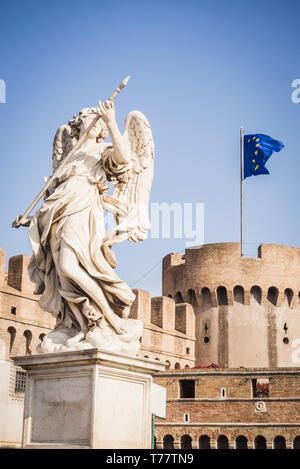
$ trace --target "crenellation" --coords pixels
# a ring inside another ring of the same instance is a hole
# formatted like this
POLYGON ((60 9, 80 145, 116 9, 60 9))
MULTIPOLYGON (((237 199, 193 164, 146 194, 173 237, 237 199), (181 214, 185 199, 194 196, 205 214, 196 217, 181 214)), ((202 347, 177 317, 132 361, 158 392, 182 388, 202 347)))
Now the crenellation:
POLYGON ((23 293, 29 294, 33 294, 34 287, 32 282, 30 281, 28 273, 28 266, 30 261, 30 257, 22 254, 20 255, 14 256, 9 259, 8 272, 8 279, 7 284, 13 288, 23 293))
POLYGON ((182 254, 172 253, 170 254, 169 254, 163 258, 163 269, 167 269, 174 266, 180 265, 185 263, 185 259, 183 258, 182 254))
POLYGON ((211 290, 215 290, 221 285, 225 286, 227 290, 232 291, 235 285, 242 285, 245 290, 250 290, 253 285, 257 285, 266 290, 273 286, 283 291, 287 288, 299 292, 300 288, 299 282, 300 274, 300 248, 262 244, 260 249, 261 257, 257 258, 249 258, 241 257, 239 251, 239 243, 218 243, 203 246, 199 248, 190 248, 186 250, 185 263, 178 266, 166 263, 167 267, 163 272, 163 295, 173 295, 177 291, 181 291, 184 296, 189 290, 200 291, 203 287, 207 287, 211 290))
MULTIPOLYGON (((19 255, 11 258, 9 262, 8 283, 4 282, 0 296, 0 338, 5 360, 14 355, 23 355, 27 353, 36 353, 36 348, 40 341, 40 336, 48 332, 54 328, 56 320, 49 314, 42 311, 38 304, 39 296, 33 294, 33 285, 30 281, 27 268, 31 257, 23 255, 19 255), (13 341, 10 345, 11 337, 8 328, 14 335, 13 341)), ((194 338, 192 333, 188 336, 175 330, 175 300, 165 297, 151 298, 149 291, 134 289, 133 291, 136 297, 128 317, 141 320, 145 326, 141 342, 141 356, 147 355, 151 358, 168 362, 171 366, 175 366, 175 362, 179 361, 181 367, 194 365, 194 338), (179 348, 182 353, 178 356, 179 348), (184 352, 190 350, 189 355, 184 352)), ((5 275, 5 249, 0 251, 0 257, 3 261, 3 279, 5 275)))
POLYGON ((192 338, 195 334, 195 322, 194 313, 192 305, 185 303, 176 304, 175 313, 175 329, 192 338))
POLYGON ((167 297, 162 296, 160 301, 161 301, 162 314, 163 318, 163 329, 167 331, 174 331, 176 330, 175 323, 175 302, 174 300, 167 297))
POLYGON ((162 298, 164 297, 153 297, 155 298, 151 298, 151 323, 161 328, 163 327, 163 317, 162 302, 162 298))
POLYGON ((149 324, 151 321, 151 298, 150 293, 144 290, 138 289, 133 289, 133 292, 136 296, 134 303, 132 304, 129 317, 133 319, 137 319, 141 320, 145 324, 149 324))
POLYGON ((177 303, 188 302, 193 306, 196 326, 196 364, 206 366, 213 362, 218 364, 226 351, 229 367, 236 365, 247 366, 264 366, 278 364, 293 366, 293 341, 300 337, 300 324, 296 316, 300 311, 299 293, 300 289, 300 248, 262 243, 258 250, 258 258, 250 258, 240 257, 240 243, 218 243, 205 245, 199 248, 186 249, 185 262, 178 265, 167 262, 168 267, 163 273, 163 294, 172 296, 177 303), (288 322, 290 326, 284 342, 280 332, 276 335, 277 329, 282 327, 282 323, 288 322), (208 323, 210 317, 210 336, 203 340, 202 327, 204 322, 208 323))
MULTIPOLYGON (((241 421, 265 422, 266 414, 255 412, 254 405, 251 395, 252 380, 257 370, 270 370, 270 391, 275 399, 285 399, 286 395, 281 385, 282 378, 275 380, 274 372, 282 367, 293 369, 300 365, 292 362, 293 344, 300 336, 300 272, 299 249, 272 245, 261 245, 258 258, 240 258, 239 243, 221 243, 194 249, 187 249, 186 256, 171 254, 163 260, 163 296, 151 298, 150 293, 139 289, 133 290, 136 296, 130 312, 130 318, 142 320, 144 327, 139 356, 165 362, 168 370, 180 373, 180 379, 192 379, 196 374, 196 396, 193 402, 179 398, 178 376, 172 381, 170 375, 158 380, 168 387, 168 405, 167 423, 170 435, 174 426, 182 422, 186 413, 191 417, 189 425, 198 424, 204 419, 219 420, 226 402, 226 417, 222 426, 235 422, 238 414, 241 421), (228 370, 246 371, 247 377, 231 377, 226 374, 228 370), (210 371, 215 378, 210 379, 205 370, 213 364, 218 367, 210 371), (226 393, 226 399, 221 397, 222 388, 226 393), (200 366, 203 371, 196 371, 194 366, 200 366), (219 370, 223 376, 217 377, 219 370)), ((29 257, 20 255, 12 257, 10 261, 8 285, 2 284, 0 296, 0 356, 7 361, 11 356, 34 353, 41 336, 54 328, 55 319, 40 309, 38 303, 39 297, 32 294, 32 285, 25 285, 28 279, 27 268, 29 257)), ((291 419, 292 406, 288 397, 284 404, 284 411, 274 402, 267 403, 267 407, 275 414, 284 413, 291 419)), ((283 384, 298 398, 296 389, 297 383, 287 375, 283 384)), ((0 250, 0 268, 5 262, 5 250, 0 250)), ((193 445, 198 447, 194 437, 197 433, 195 429, 189 433, 193 438, 193 445)), ((159 431, 164 427, 157 425, 157 432, 162 444, 163 437, 159 431)), ((225 435, 229 432, 223 427, 217 430, 225 435)), ((218 444, 216 436, 211 442, 212 446, 218 444)), ((293 435, 285 432, 286 438, 293 439, 293 435)), ((233 446, 238 433, 229 442, 233 446)), ((177 434, 177 446, 181 447, 180 438, 177 434)), ((254 445, 254 438, 249 438, 249 445, 254 445)), ((205 431, 212 435, 208 424, 205 431)), ((2 267, 2 278, 5 278, 5 271, 2 267)), ((268 444, 272 445, 273 432, 268 444)))

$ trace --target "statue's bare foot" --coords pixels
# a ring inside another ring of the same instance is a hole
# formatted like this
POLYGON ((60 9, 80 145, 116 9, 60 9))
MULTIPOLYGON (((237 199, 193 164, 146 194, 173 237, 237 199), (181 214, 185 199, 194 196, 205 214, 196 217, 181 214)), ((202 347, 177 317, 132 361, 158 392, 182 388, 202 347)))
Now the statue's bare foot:
POLYGON ((70 338, 66 341, 65 345, 69 345, 75 343, 80 342, 80 341, 85 339, 85 334, 82 332, 78 332, 76 335, 70 338))

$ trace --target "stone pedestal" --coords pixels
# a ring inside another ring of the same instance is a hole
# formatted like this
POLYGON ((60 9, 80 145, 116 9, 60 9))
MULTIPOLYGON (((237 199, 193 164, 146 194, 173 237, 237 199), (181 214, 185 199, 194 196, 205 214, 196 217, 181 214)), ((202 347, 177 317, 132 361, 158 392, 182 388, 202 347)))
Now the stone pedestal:
POLYGON ((160 362, 128 355, 102 351, 98 349, 18 357, 13 358, 15 364, 24 368, 27 372, 24 413, 23 437, 22 448, 110 448, 114 449, 151 448, 151 393, 152 375, 165 370, 165 364, 160 362))

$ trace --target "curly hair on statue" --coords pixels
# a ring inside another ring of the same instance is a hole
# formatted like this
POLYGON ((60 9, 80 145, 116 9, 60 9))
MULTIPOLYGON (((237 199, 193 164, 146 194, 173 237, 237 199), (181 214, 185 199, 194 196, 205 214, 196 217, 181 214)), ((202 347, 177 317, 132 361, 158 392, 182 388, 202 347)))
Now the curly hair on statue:
MULTIPOLYGON (((68 121, 68 125, 69 125, 71 130, 70 135, 71 138, 76 138, 77 141, 79 139, 80 131, 81 126, 85 117, 86 117, 90 114, 97 114, 97 109, 95 108, 82 108, 84 109, 80 110, 78 114, 74 115, 72 119, 68 121)), ((100 118, 102 129, 99 135, 100 138, 101 136, 102 131, 103 129, 106 134, 108 131, 107 127, 104 121, 100 118)))

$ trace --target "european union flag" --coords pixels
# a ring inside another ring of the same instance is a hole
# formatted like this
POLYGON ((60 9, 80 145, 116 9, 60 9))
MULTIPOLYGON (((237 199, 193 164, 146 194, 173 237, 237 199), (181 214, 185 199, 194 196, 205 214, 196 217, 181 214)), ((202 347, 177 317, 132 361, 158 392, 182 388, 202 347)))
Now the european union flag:
POLYGON ((279 152, 285 146, 282 142, 274 139, 267 135, 261 134, 254 134, 250 135, 244 135, 244 179, 252 175, 269 174, 269 172, 265 165, 267 161, 274 151, 279 152))

